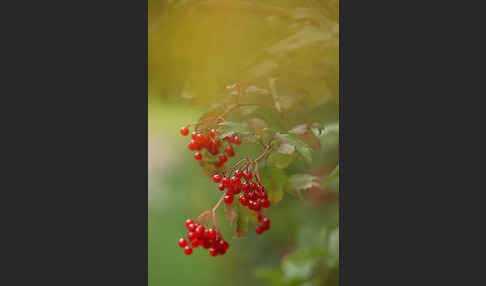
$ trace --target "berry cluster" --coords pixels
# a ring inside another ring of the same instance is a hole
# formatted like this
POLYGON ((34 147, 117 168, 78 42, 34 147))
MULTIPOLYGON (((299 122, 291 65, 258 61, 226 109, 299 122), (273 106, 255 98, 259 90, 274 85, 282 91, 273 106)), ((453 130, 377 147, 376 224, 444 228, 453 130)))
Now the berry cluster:
POLYGON ((226 190, 224 201, 226 204, 230 204, 234 201, 234 196, 242 192, 244 193, 237 197, 242 206, 247 206, 251 210, 258 212, 263 208, 270 208, 270 201, 268 200, 268 196, 263 185, 252 181, 254 175, 249 171, 240 172, 242 171, 237 169, 232 177, 222 177, 221 175, 217 174, 213 176, 213 181, 216 183, 220 183, 218 187, 220 191, 226 190), (240 181, 243 178, 245 182, 240 181))
POLYGON ((215 183, 219 183, 218 190, 226 192, 223 199, 225 203, 229 205, 233 203, 235 195, 242 194, 238 196, 238 200, 242 206, 248 207, 249 209, 258 213, 259 222, 263 222, 263 225, 257 227, 255 232, 259 235, 270 228, 270 220, 267 218, 262 218, 260 211, 264 208, 270 208, 270 202, 264 187, 261 183, 252 181, 257 176, 253 176, 252 172, 248 170, 243 172, 237 169, 231 177, 224 177, 219 174, 213 175, 213 180, 215 183), (240 181, 244 178, 244 182, 240 181))
POLYGON ((257 226, 255 231, 256 231, 257 234, 261 234, 266 231, 270 228, 270 219, 266 217, 263 217, 259 212, 258 215, 258 222, 262 224, 258 226, 257 226))
POLYGON ((213 228, 206 228, 202 225, 194 222, 192 219, 188 219, 185 223, 186 228, 188 229, 187 238, 191 245, 190 247, 188 243, 184 237, 179 239, 178 245, 182 248, 184 248, 184 253, 187 255, 191 255, 194 248, 201 246, 206 249, 210 248, 209 253, 211 256, 224 255, 229 246, 228 242, 224 240, 221 234, 216 232, 213 228))
MULTIPOLYGON (((192 132, 191 136, 192 138, 188 145, 189 150, 193 151, 200 151, 206 149, 209 154, 213 156, 219 155, 218 159, 219 161, 215 163, 215 166, 219 168, 223 166, 228 160, 228 157, 232 157, 235 155, 233 147, 231 144, 239 145, 242 143, 241 138, 235 135, 226 136, 223 140, 228 143, 224 144, 221 140, 216 139, 216 130, 207 128, 201 130, 192 132), (224 153, 220 155, 220 147, 225 144, 224 153)), ((189 129, 186 127, 182 127, 180 130, 181 135, 186 136, 189 134, 189 129)), ((200 161, 203 159, 202 152, 196 152, 194 155, 195 160, 200 161)))

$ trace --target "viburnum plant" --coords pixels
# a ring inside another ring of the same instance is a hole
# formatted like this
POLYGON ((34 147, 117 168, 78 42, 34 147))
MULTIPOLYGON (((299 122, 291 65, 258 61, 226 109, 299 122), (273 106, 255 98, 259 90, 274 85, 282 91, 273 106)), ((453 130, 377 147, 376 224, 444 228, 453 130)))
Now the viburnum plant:
POLYGON ((246 103, 241 103, 242 95, 249 93, 268 95, 268 90, 247 85, 243 90, 240 83, 225 87, 226 96, 222 102, 214 106, 195 123, 188 124, 180 129, 180 134, 191 138, 186 147, 191 151, 195 151, 194 158, 200 165, 207 176, 217 185, 216 189, 223 194, 212 209, 203 211, 196 220, 189 219, 184 223, 188 231, 186 236, 179 239, 179 245, 186 255, 191 255, 194 248, 202 247, 208 249, 211 256, 224 255, 229 247, 229 243, 224 238, 217 221, 216 211, 223 201, 225 205, 225 213, 231 225, 236 218, 236 237, 245 237, 249 222, 253 223, 256 234, 260 235, 269 230, 271 225, 269 209, 281 200, 284 187, 294 194, 299 194, 299 190, 320 186, 318 177, 307 174, 297 174, 287 177, 283 170, 295 160, 298 155, 306 163, 311 162, 312 146, 316 149, 320 148, 318 137, 323 127, 317 122, 300 124, 287 131, 279 131, 270 127, 264 119, 252 117, 257 109, 263 109, 265 113, 279 112, 275 106, 267 107, 261 102, 247 102, 251 97, 246 97, 246 103), (238 158, 232 162, 230 160, 237 157, 237 150, 240 144, 255 144, 261 146, 261 153, 253 158, 249 157, 238 158), (261 177, 261 165, 264 169, 265 177, 261 177), (239 121, 228 121, 229 116, 239 121))

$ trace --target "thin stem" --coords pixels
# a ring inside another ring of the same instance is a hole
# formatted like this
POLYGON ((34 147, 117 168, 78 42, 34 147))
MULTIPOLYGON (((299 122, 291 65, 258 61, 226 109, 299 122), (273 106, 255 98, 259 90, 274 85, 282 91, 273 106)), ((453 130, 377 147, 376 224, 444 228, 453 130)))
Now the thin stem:
POLYGON ((217 209, 223 200, 224 199, 224 195, 222 195, 218 202, 217 202, 215 206, 212 210, 212 213, 214 213, 217 209))
POLYGON ((265 148, 264 152, 253 161, 257 161, 256 162, 258 161, 263 158, 263 157, 267 155, 267 154, 271 148, 271 144, 268 144, 265 148))
POLYGON ((200 215, 197 219, 196 222, 198 224, 200 223, 201 219, 211 214, 211 211, 209 210, 207 210, 202 213, 200 215))

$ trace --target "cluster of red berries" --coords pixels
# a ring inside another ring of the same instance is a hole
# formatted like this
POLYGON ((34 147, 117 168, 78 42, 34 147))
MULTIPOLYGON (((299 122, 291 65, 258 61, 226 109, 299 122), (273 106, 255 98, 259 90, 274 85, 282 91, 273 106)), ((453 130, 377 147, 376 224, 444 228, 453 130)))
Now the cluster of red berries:
MULTIPOLYGON (((192 139, 188 145, 189 150, 194 151, 198 151, 206 149, 210 155, 216 156, 221 153, 219 149, 222 145, 222 141, 216 139, 216 129, 205 129, 200 132, 194 131, 191 135, 192 139)), ((232 157, 235 155, 233 147, 230 144, 240 145, 242 142, 240 137, 234 135, 230 135, 222 139, 228 143, 224 150, 226 154, 222 154, 218 157, 219 161, 215 163, 215 166, 219 168, 223 166, 228 160, 228 157, 232 157)), ((189 129, 186 127, 182 127, 180 130, 181 135, 186 136, 189 134, 189 129)), ((196 152, 194 155, 195 160, 200 161, 204 158, 200 152, 196 152)))
POLYGON ((233 203, 235 195, 242 193, 238 198, 238 200, 242 206, 245 206, 258 213, 259 222, 264 223, 256 228, 256 233, 259 235, 270 228, 270 219, 266 218, 262 218, 260 212, 262 208, 270 208, 270 201, 268 200, 268 196, 263 185, 252 181, 254 177, 250 171, 246 171, 236 170, 232 177, 222 177, 221 175, 217 174, 213 176, 213 181, 216 183, 220 183, 218 187, 220 191, 226 191, 225 195, 223 198, 224 202, 229 205, 233 203), (246 181, 242 183, 241 178, 246 181))
POLYGON ((256 231, 257 234, 261 234, 266 231, 270 228, 270 219, 267 217, 263 217, 259 212, 258 215, 258 222, 262 224, 258 226, 257 226, 255 231, 256 231))
POLYGON ((242 192, 244 192, 238 198, 241 205, 246 206, 251 210, 258 212, 263 208, 270 208, 270 201, 268 200, 268 196, 263 185, 252 181, 254 175, 249 171, 235 170, 233 177, 222 177, 221 175, 217 174, 213 176, 213 181, 216 183, 220 183, 218 187, 220 191, 226 190, 224 201, 226 204, 230 204, 234 201, 234 196, 242 192), (245 182, 240 181, 243 178, 245 182))
POLYGON ((182 248, 184 248, 184 253, 187 255, 191 255, 194 248, 201 246, 206 249, 210 248, 209 253, 211 256, 224 255, 229 246, 228 242, 223 239, 222 235, 217 233, 214 229, 210 228, 206 228, 202 225, 195 223, 192 219, 188 219, 185 223, 186 228, 188 229, 187 238, 191 245, 190 247, 188 243, 184 237, 179 239, 178 245, 182 248))

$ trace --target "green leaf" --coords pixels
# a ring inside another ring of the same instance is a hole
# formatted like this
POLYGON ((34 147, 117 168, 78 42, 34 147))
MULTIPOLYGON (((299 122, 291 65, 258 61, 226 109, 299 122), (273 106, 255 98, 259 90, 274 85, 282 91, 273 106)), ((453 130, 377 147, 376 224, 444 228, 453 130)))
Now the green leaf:
POLYGON ((293 134, 282 134, 278 133, 277 135, 276 133, 276 138, 294 146, 298 153, 303 157, 306 162, 310 164, 312 161, 312 149, 306 143, 299 139, 293 134))
POLYGON ((337 180, 339 180, 339 165, 337 165, 329 175, 323 183, 321 188, 324 189, 331 183, 337 180))
POLYGON ((312 131, 307 131, 306 133, 302 134, 297 134, 298 138, 310 146, 315 150, 320 150, 321 148, 321 143, 320 141, 312 131))
POLYGON ((245 134, 248 133, 252 133, 252 129, 248 124, 244 123, 239 123, 235 122, 225 121, 226 122, 219 123, 220 129, 219 127, 218 131, 220 134, 219 138, 223 138, 225 137, 233 134, 234 133, 241 133, 245 134))
POLYGON ((277 148, 276 151, 282 154, 290 155, 294 153, 295 151, 295 146, 287 143, 285 142, 280 142, 280 143, 277 148))
POLYGON ((296 126, 289 131, 289 133, 296 134, 303 134, 307 132, 308 132, 308 125, 306 124, 303 124, 296 126))
POLYGON ((268 195, 268 197, 272 205, 276 204, 282 199, 283 195, 283 189, 287 186, 287 182, 288 178, 284 171, 281 169, 269 166, 267 166, 262 169, 259 172, 262 182, 268 195))
POLYGON ((287 167, 291 164, 295 157, 294 153, 290 155, 289 154, 285 154, 278 152, 271 152, 268 158, 268 164, 275 167, 282 169, 287 167))
POLYGON ((289 186, 297 190, 305 190, 309 189, 313 187, 318 187, 319 185, 318 181, 318 177, 309 175, 307 174, 295 174, 289 177, 289 186))
POLYGON ((249 221, 250 222, 251 222, 255 225, 257 224, 258 216, 257 218, 257 213, 250 210, 248 208, 234 202, 230 206, 231 210, 235 212, 236 214, 236 237, 240 238, 245 237, 248 230, 249 221))
POLYGON ((265 137, 265 129, 268 127, 267 123, 263 120, 259 118, 253 118, 248 120, 247 119, 247 123, 254 129, 254 133, 258 135, 261 140, 262 138, 262 141, 265 137))

